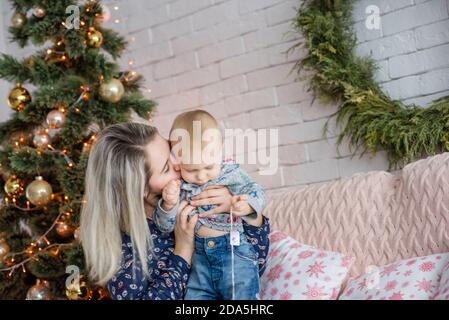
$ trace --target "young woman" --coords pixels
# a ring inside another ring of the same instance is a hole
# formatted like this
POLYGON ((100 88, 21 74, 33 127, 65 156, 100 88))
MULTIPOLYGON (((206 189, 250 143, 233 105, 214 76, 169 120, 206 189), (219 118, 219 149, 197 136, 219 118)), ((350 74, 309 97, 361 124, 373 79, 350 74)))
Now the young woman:
MULTIPOLYGON (((113 299, 183 299, 194 247, 194 227, 198 218, 187 219, 194 206, 218 205, 212 213, 229 212, 232 195, 225 186, 213 186, 199 195, 188 205, 183 202, 179 209, 175 229, 173 233, 163 233, 156 228, 152 220, 152 214, 164 187, 172 180, 180 178, 179 169, 175 163, 170 151, 169 143, 159 135, 156 128, 141 123, 126 123, 107 127, 100 134, 90 153, 86 174, 85 200, 81 214, 81 240, 90 277, 99 284, 107 286, 113 299)), ((266 217, 260 217, 253 225, 245 224, 244 229, 249 241, 254 245, 258 256, 260 274, 263 270, 268 250, 268 240, 269 226, 266 217)))

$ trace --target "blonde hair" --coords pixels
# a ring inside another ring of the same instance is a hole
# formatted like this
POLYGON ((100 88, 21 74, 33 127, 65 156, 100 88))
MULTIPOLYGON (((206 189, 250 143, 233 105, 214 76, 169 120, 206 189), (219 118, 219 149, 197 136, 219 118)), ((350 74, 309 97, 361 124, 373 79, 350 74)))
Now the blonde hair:
POLYGON ((201 124, 201 133, 208 129, 218 129, 219 127, 218 123, 212 115, 206 111, 199 109, 190 111, 179 114, 175 119, 172 125, 170 132, 171 133, 176 129, 184 129, 188 131, 191 136, 193 136, 193 125, 194 121, 199 121, 201 124))
POLYGON ((157 133, 157 129, 148 125, 137 123, 115 124, 102 130, 90 153, 85 178, 85 192, 80 221, 80 240, 84 250, 86 262, 90 278, 103 286, 113 277, 120 267, 122 255, 122 231, 129 235, 133 245, 134 259, 138 258, 145 276, 149 275, 147 257, 153 246, 146 218, 144 199, 149 192, 150 165, 146 160, 144 147, 154 139, 157 133))
MULTIPOLYGON (((205 132, 211 129, 214 129, 216 134, 221 138, 222 138, 219 125, 216 119, 208 112, 200 109, 185 112, 177 116, 174 121, 171 128, 169 138, 172 149, 179 143, 183 143, 183 139, 188 140, 188 144, 190 151, 187 155, 183 155, 182 148, 177 155, 181 158, 186 157, 184 160, 188 160, 188 162, 192 160, 190 155, 193 154, 194 139, 198 138, 202 139, 205 132), (200 125, 200 137, 196 137, 194 133, 195 121, 200 125), (178 130, 181 130, 181 135, 178 130)), ((203 151, 207 144, 201 141, 199 141, 200 147, 199 151, 203 151)), ((171 150, 175 152, 175 148, 171 150)))

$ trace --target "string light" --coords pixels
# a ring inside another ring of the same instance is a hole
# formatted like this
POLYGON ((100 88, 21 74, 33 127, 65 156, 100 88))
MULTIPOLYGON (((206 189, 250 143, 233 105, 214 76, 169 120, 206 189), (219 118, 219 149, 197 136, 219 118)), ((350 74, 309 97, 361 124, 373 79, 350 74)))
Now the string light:
MULTIPOLYGON (((53 244, 43 249, 39 252, 33 254, 19 263, 14 265, 7 268, 0 269, 0 272, 9 271, 8 276, 9 277, 11 277, 14 272, 17 268, 22 268, 23 271, 24 269, 26 273, 25 264, 28 262, 32 260, 38 261, 39 260, 37 255, 41 252, 44 251, 51 250, 55 248, 56 248, 56 252, 59 252, 60 248, 63 247, 68 246, 72 246, 72 244, 70 243, 66 243, 60 244, 62 243, 56 243, 58 244, 53 244)), ((50 254, 52 254, 52 251, 50 251, 50 254)))
MULTIPOLYGON (((46 236, 57 224, 62 223, 58 220, 62 217, 60 213, 58 216, 50 227, 37 241, 41 241, 45 242, 47 246, 45 248, 39 247, 38 251, 49 250, 51 255, 56 256, 58 255, 61 247, 65 246, 69 246, 72 244, 51 244, 46 236)), ((0 269, 0 272, 9 270, 8 276, 11 277, 14 272, 21 267, 23 272, 26 272, 25 264, 32 259, 34 260, 38 260, 37 255, 39 253, 34 253, 32 248, 28 248, 20 253, 13 253, 9 261, 15 263, 15 255, 26 253, 33 255, 17 264, 5 269, 0 269)), ((90 88, 81 86, 82 92, 76 101, 66 109, 74 108, 75 112, 81 112, 77 104, 82 100, 88 100, 90 97, 89 92, 90 88)), ((56 56, 56 61, 67 61, 68 57, 65 52, 61 52, 53 49, 49 49, 45 52, 47 53, 46 60, 51 58, 50 55, 56 56)), ((68 157, 66 148, 62 151, 58 151, 62 153, 70 168, 74 166, 74 164, 68 157)), ((84 147, 90 147, 96 140, 96 136, 92 135, 88 142, 84 142, 84 147)), ((15 144, 17 147, 26 142, 22 136, 15 144)), ((32 211, 40 208, 30 208, 30 203, 27 199, 26 204, 26 209, 32 211)), ((61 46, 65 40, 61 40, 56 43, 57 46, 61 46)), ((130 60, 128 63, 131 67, 135 64, 134 60, 130 60)), ((4 198, 5 203, 9 206, 9 197, 4 198)), ((58 152, 49 143, 48 147, 53 151, 58 152)), ((67 217, 71 216, 70 212, 66 212, 62 214, 67 217)), ((117 24, 121 23, 121 19, 116 19, 113 21, 117 24)), ((86 26, 86 21, 80 21, 81 26, 86 26)), ((64 195, 64 200, 69 202, 69 196, 64 195)), ((67 28, 66 24, 62 20, 61 24, 63 27, 67 28)), ((115 11, 120 10, 118 6, 112 7, 115 11)), ((16 205, 16 200, 14 196, 11 201, 16 205)), ((151 89, 147 88, 143 88, 148 92, 151 93, 151 89)), ((81 200, 80 203, 86 204, 87 200, 81 200)), ((136 38, 132 36, 131 41, 135 42, 136 38)), ((136 72, 132 70, 131 75, 135 76, 136 72)), ((92 10, 88 7, 85 12, 89 12, 92 10)), ((62 107, 61 112, 66 112, 65 108, 62 107)), ((37 243, 33 242, 33 247, 37 247, 37 243)), ((51 198, 54 198, 56 194, 52 194, 51 198)), ((37 151, 38 155, 43 154, 39 151, 37 151)), ((98 13, 94 16, 101 16, 98 13)), ((44 130, 48 133, 48 129, 44 130)), ((148 114, 151 115, 150 111, 148 114)), ((29 153, 28 148, 27 151, 29 153)))
POLYGON ((64 157, 64 159, 70 168, 74 166, 74 164, 72 160, 66 155, 67 150, 64 149, 63 151, 56 150, 54 147, 49 144, 47 144, 48 149, 49 149, 53 152, 58 153, 64 157))
POLYGON ((60 51, 49 49, 47 49, 46 52, 45 58, 43 58, 47 61, 52 62, 64 61, 67 60, 67 56, 65 51, 60 51), (52 57, 55 56, 57 57, 52 57))
MULTIPOLYGON (((37 253, 56 247, 59 249, 61 246, 68 245, 72 244, 51 244, 47 237, 49 233, 56 225, 60 223, 60 219, 65 212, 60 212, 48 230, 35 241, 31 243, 29 247, 23 251, 19 252, 12 253, 8 253, 5 258, 11 257, 10 261, 12 262, 16 261, 13 259, 18 255, 27 254, 31 256, 23 260, 19 263, 14 265, 7 268, 0 269, 0 272, 11 270, 10 271, 11 276, 16 268, 20 267, 24 267, 25 263, 31 260, 36 258, 36 254, 33 248, 36 248, 37 244, 44 241, 47 245, 46 249, 39 247, 37 253)), ((64 197, 68 199, 67 195, 64 197)))
POLYGON ((55 257, 58 256, 59 252, 59 247, 55 247, 54 249, 50 250, 50 254, 55 257))

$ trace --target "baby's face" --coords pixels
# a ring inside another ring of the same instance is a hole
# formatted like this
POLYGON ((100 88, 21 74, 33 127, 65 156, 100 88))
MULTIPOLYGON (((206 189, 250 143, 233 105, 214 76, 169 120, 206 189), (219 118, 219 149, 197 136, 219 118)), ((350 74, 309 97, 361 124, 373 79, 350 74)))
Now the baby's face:
POLYGON ((197 185, 202 185, 211 180, 218 178, 221 170, 222 150, 222 144, 220 140, 216 140, 207 144, 203 149, 198 149, 196 148, 184 157, 182 149, 175 152, 177 160, 179 164, 180 172, 182 179, 188 183, 193 183, 197 185), (194 152, 200 152, 195 158, 194 152), (199 161, 195 162, 197 158, 199 161))
POLYGON ((216 163, 205 163, 201 164, 180 164, 180 172, 183 179, 184 180, 189 183, 193 183, 198 185, 202 185, 211 180, 218 178, 221 170, 220 164, 216 163))

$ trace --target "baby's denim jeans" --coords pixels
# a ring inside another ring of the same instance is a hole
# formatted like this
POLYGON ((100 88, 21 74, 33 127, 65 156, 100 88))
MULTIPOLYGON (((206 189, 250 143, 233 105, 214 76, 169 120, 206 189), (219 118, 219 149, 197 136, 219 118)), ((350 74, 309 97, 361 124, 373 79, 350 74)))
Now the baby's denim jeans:
MULTIPOLYGON (((204 237, 195 236, 195 252, 192 259, 192 267, 187 285, 187 289, 185 297, 186 300, 232 300, 232 282, 231 253, 230 234, 217 237, 204 237)), ((253 245, 249 243, 245 234, 240 233, 240 246, 234 246, 234 299, 239 300, 255 300, 258 298, 259 288, 258 264, 256 260, 256 254, 253 245)))

